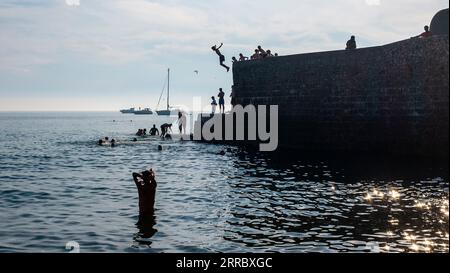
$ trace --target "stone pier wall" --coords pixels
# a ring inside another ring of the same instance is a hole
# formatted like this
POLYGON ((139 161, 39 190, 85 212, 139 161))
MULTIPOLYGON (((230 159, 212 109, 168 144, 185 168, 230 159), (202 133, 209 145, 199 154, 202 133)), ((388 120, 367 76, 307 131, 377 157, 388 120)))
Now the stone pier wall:
POLYGON ((285 56, 235 63, 233 67, 234 86, 237 104, 246 105, 279 105, 280 146, 310 151, 378 152, 392 154, 415 154, 435 156, 448 156, 449 132, 449 41, 448 36, 437 36, 426 39, 411 39, 383 46, 347 51, 335 51, 285 56))

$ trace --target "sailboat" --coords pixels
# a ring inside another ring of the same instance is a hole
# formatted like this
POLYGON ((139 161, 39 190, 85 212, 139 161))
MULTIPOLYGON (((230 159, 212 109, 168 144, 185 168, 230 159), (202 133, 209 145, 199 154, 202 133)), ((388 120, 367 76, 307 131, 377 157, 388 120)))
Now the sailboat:
MULTIPOLYGON (((172 112, 177 112, 177 110, 171 107, 170 106, 170 69, 168 69, 167 80, 167 102, 166 109, 164 110, 157 110, 156 113, 160 116, 171 116, 172 112)), ((156 109, 158 109, 162 96, 164 92, 164 89, 163 89, 157 106, 156 109)))

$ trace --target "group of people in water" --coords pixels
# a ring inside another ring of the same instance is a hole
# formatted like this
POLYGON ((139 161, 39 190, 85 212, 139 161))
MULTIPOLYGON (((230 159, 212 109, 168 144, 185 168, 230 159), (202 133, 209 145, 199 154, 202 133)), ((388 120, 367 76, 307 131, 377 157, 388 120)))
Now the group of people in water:
MULTIPOLYGON (((149 130, 149 135, 152 136, 156 136, 160 134, 158 128, 157 130, 156 125, 152 125, 154 126, 149 130)), ((136 136, 143 137, 148 135, 147 133, 147 129, 138 129, 137 134, 136 132, 136 136)))
POLYGON ((98 141, 98 145, 102 146, 109 145, 112 147, 115 147, 117 143, 118 142, 114 139, 109 140, 109 137, 105 137, 99 140, 98 141))
POLYGON ((155 124, 149 130, 147 134, 147 129, 139 129, 136 134, 136 136, 140 137, 153 136, 159 136, 164 139, 168 139, 172 137, 171 136, 168 132, 173 133, 171 127, 172 129, 172 124, 165 123, 160 126, 160 128, 161 130, 158 129, 155 124))
MULTIPOLYGON (((173 124, 165 123, 160 126, 160 130, 156 127, 155 123, 152 128, 147 131, 147 129, 140 129, 135 133, 136 137, 156 136, 160 136, 164 140, 171 140, 173 132, 172 129, 173 124)), ((177 121, 180 134, 186 134, 187 119, 186 114, 180 111, 178 115, 178 119, 177 121)), ((119 143, 114 139, 110 140, 108 136, 99 140, 98 141, 98 145, 103 146, 110 146, 114 147, 119 143)), ((131 142, 138 142, 138 138, 134 138, 131 142)), ((219 101, 223 102, 223 106, 225 104, 223 99, 219 101)), ((123 143, 125 142, 120 142, 123 143)))

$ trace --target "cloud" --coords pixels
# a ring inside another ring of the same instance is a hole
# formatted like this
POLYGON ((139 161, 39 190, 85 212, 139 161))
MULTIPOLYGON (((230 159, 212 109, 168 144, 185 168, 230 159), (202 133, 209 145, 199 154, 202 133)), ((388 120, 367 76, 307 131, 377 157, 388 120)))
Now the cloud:
POLYGON ((69 6, 80 6, 80 0, 65 0, 66 4, 69 6))
POLYGON ((209 48, 212 44, 224 42, 223 53, 227 56, 227 60, 241 52, 248 56, 258 44, 282 55, 341 49, 350 35, 356 35, 359 47, 380 45, 408 38, 419 33, 437 11, 448 6, 447 0, 399 0, 391 1, 371 0, 289 0, 271 1, 223 0, 207 1, 185 0, 97 0, 83 1, 82 6, 79 0, 3 0, 0 4, 0 96, 12 90, 32 94, 34 89, 44 90, 51 87, 65 93, 71 87, 80 85, 88 97, 90 92, 101 90, 122 90, 133 84, 134 90, 148 91, 150 85, 160 85, 158 76, 153 74, 170 66, 176 71, 188 71, 190 76, 195 68, 210 73, 201 81, 196 81, 180 73, 173 85, 180 84, 187 90, 197 90, 205 93, 230 84, 232 78, 217 67, 217 59, 209 48), (74 74, 73 67, 77 67, 76 73, 80 74, 76 82, 55 81, 67 74, 74 74), (17 83, 9 80, 17 76, 17 83), (27 86, 19 84, 27 79, 27 86))
POLYGON ((381 3, 381 1, 379 0, 365 0, 366 4, 370 6, 379 6, 381 3))

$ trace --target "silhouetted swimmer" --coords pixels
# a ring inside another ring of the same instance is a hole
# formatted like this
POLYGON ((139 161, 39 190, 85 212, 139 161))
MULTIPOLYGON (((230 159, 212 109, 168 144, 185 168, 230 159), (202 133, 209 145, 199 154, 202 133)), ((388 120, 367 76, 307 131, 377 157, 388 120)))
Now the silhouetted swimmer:
POLYGON ((116 145, 116 141, 117 140, 113 139, 111 141, 111 147, 115 147, 116 145))
POLYGON ((139 139, 135 138, 134 137, 133 142, 137 142, 138 140, 139 139))
POLYGON ((164 138, 166 140, 172 140, 172 136, 170 134, 166 134, 164 138))
POLYGON ((219 155, 224 156, 226 154, 224 150, 223 150, 219 152, 219 155))
POLYGON ((163 149, 162 145, 158 145, 158 151, 162 151, 163 149))
POLYGON ((109 141, 109 137, 105 137, 104 139, 105 141, 109 141))
POLYGON ((228 70, 226 71, 229 72, 230 68, 224 64, 225 60, 225 56, 221 53, 219 49, 223 46, 223 43, 220 43, 222 44, 218 47, 215 45, 210 48, 219 56, 220 65, 228 70))
POLYGON ((158 128, 157 130, 156 125, 152 125, 154 126, 150 129, 150 134, 151 136, 155 136, 160 134, 158 128))
POLYGON ((139 201, 139 210, 140 218, 139 222, 142 222, 145 218, 154 216, 154 211, 155 197, 157 184, 154 171, 151 169, 145 171, 141 173, 133 173, 133 178, 136 185, 138 191, 139 201))
POLYGON ((98 145, 102 146, 104 144, 104 140, 102 139, 101 138, 98 142, 98 145))

